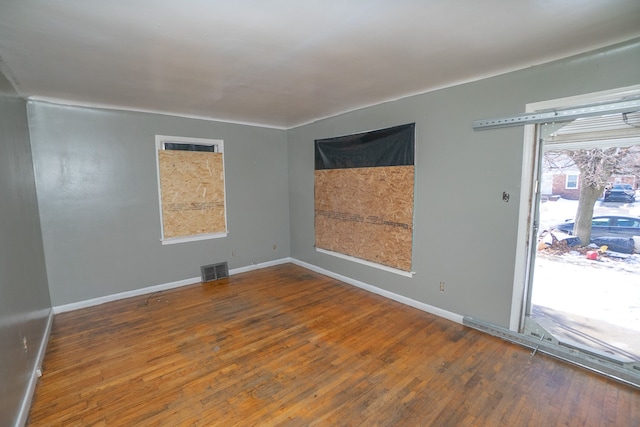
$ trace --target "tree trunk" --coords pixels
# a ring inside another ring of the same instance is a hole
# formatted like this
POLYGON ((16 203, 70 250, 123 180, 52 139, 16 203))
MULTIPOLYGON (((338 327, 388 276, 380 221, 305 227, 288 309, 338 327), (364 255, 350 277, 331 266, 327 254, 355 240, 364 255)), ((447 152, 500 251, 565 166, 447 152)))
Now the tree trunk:
POLYGON ((580 190, 578 207, 575 220, 573 234, 580 238, 582 247, 590 244, 591 229, 594 209, 595 204, 598 198, 603 192, 606 184, 614 171, 616 166, 627 153, 627 149, 615 147, 603 149, 577 150, 572 152, 572 158, 576 165, 580 171, 580 190))
POLYGON ((590 244, 591 227, 595 203, 604 190, 604 186, 596 186, 590 185, 584 180, 580 188, 580 192, 577 212, 574 224, 573 235, 579 237, 582 246, 586 246, 590 244))

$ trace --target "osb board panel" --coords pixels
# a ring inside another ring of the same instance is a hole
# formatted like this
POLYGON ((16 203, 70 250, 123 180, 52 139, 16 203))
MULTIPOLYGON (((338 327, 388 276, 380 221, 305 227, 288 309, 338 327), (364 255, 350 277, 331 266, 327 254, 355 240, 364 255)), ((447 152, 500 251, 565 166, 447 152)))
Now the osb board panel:
POLYGON ((414 192, 414 166, 394 166, 386 167, 315 170, 315 223, 316 247, 327 250, 340 253, 405 271, 411 271, 414 192))
POLYGON ((160 180, 164 238, 184 237, 210 233, 226 232, 224 201, 224 181, 222 153, 159 150, 158 154, 159 158, 160 180))

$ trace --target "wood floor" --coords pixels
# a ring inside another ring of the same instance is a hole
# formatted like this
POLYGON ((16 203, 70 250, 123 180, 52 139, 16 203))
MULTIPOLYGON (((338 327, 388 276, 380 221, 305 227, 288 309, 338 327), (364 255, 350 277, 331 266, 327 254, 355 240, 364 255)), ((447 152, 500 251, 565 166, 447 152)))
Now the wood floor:
POLYGON ((127 299, 56 316, 44 364, 44 373, 37 386, 28 426, 494 426, 640 426, 640 391, 542 355, 532 356, 529 350, 345 284, 294 265, 288 264, 237 275, 225 280, 127 299))

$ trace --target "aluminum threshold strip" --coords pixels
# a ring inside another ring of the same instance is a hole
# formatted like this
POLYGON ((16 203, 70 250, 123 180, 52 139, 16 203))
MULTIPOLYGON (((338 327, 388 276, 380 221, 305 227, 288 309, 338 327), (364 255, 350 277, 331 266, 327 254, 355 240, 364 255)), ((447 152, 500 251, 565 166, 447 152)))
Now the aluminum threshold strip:
POLYGON ((625 367, 621 364, 617 363, 595 355, 586 354, 570 347, 565 348, 560 345, 549 343, 531 336, 523 335, 495 325, 466 316, 463 319, 463 324, 472 328, 520 345, 533 349, 533 354, 540 352, 570 363, 587 369, 636 388, 640 389, 640 371, 634 372, 635 367, 625 367))
POLYGON ((530 124, 569 121, 577 118, 635 111, 640 111, 640 96, 633 96, 615 102, 611 102, 581 106, 571 108, 525 113, 513 116, 499 118, 475 120, 473 123, 473 130, 483 130, 524 125, 530 124))

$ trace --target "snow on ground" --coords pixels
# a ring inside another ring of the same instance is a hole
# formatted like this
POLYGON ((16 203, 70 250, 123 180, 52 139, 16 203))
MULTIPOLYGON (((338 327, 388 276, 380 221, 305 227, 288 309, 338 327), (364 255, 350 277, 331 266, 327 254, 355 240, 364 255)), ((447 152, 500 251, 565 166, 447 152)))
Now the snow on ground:
MULTIPOLYGON (((557 309, 589 318, 601 320, 640 332, 640 274, 619 269, 612 265, 621 261, 590 261, 580 255, 563 255, 565 256, 541 257, 537 258, 532 299, 533 304, 557 309)), ((640 334, 637 338, 640 344, 640 334)))
MULTIPOLYGON (((640 254, 635 254, 619 259, 602 256, 599 260, 588 260, 585 256, 575 252, 559 255, 548 254, 540 250, 537 255, 534 276, 532 298, 532 305, 545 307, 569 317, 575 316, 575 323, 570 325, 592 336, 606 341, 634 354, 640 355, 640 254), (596 320, 586 328, 584 318, 596 320)), ((575 217, 578 201, 561 200, 544 202, 540 206, 540 230, 548 229, 552 225, 575 217)), ((640 216, 640 201, 633 204, 611 203, 604 203, 597 201, 594 215, 614 214, 636 216, 640 216)))

